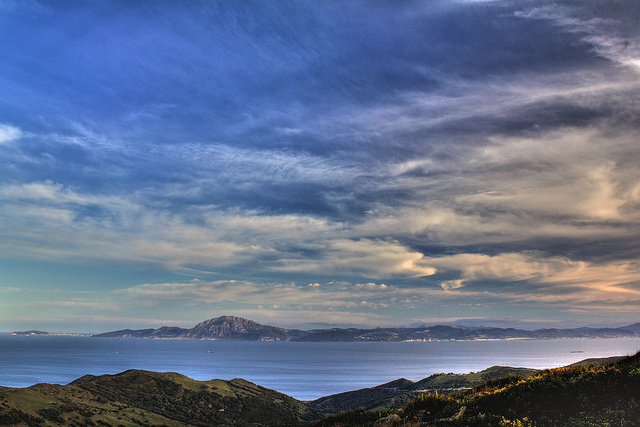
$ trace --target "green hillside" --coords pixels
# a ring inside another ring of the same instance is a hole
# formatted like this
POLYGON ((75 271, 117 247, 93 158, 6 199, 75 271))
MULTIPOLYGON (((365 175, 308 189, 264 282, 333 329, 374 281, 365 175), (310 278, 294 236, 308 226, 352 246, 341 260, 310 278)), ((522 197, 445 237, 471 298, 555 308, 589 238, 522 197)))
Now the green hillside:
POLYGON ((23 426, 182 426, 186 425, 195 426, 228 425, 241 426, 282 426, 296 425, 316 417, 302 402, 285 395, 240 379, 230 380, 197 381, 179 374, 132 370, 115 375, 85 376, 66 386, 41 384, 22 389, 0 388, 0 425, 23 426))
POLYGON ((333 413, 360 408, 368 410, 393 409, 398 409, 415 399, 427 393, 451 394, 480 385, 489 380, 514 375, 529 376, 538 371, 534 369, 493 366, 482 371, 463 374, 435 374, 415 382, 403 378, 374 387, 345 392, 320 398, 309 403, 309 406, 315 408, 324 413, 333 413))
POLYGON ((605 426, 640 426, 640 354, 618 360, 607 365, 580 363, 566 367, 540 371, 528 377, 513 375, 488 381, 470 390, 451 395, 435 394, 425 394, 400 409, 377 411, 355 410, 328 417, 315 423, 315 427, 336 426, 371 426, 382 418, 392 416, 398 421, 388 425, 409 426, 533 426, 542 427, 551 426, 588 427, 605 426))
POLYGON ((416 382, 400 379, 379 386, 326 397, 312 402, 303 402, 241 379, 197 381, 180 374, 131 370, 115 375, 85 376, 65 386, 42 384, 20 389, 0 387, 0 426, 117 426, 296 426, 310 423, 314 427, 379 426, 384 417, 388 426, 431 426, 435 427, 490 426, 518 426, 619 427, 640 425, 640 354, 631 357, 589 360, 561 368, 539 371, 521 368, 494 367, 475 373, 463 374, 437 374, 416 382), (336 414, 345 408, 350 410, 336 414))

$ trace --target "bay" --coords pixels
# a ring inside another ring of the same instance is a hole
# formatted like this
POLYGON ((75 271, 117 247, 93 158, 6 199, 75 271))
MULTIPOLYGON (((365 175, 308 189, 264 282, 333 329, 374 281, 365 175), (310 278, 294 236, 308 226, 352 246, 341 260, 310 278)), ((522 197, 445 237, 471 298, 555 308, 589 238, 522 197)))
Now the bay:
POLYGON ((548 368, 566 365, 587 358, 635 354, 640 348, 640 338, 467 341, 415 342, 381 343, 321 343, 265 342, 114 339, 74 336, 14 336, 6 334, 0 336, 0 385, 10 387, 26 387, 40 382, 66 384, 86 374, 96 375, 117 373, 130 369, 141 369, 162 372, 178 372, 198 380, 243 378, 259 385, 279 391, 301 400, 310 400, 332 394, 376 385, 402 377, 416 381, 435 373, 465 373, 481 370, 494 365, 536 368, 548 368))

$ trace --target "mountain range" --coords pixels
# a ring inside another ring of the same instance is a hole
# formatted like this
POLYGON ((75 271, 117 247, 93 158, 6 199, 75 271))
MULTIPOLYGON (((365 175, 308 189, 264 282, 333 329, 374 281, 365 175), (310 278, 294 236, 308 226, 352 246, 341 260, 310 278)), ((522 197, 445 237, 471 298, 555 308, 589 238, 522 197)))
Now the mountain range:
POLYGON ((93 335, 94 337, 129 338, 174 339, 217 340, 280 341, 332 342, 352 342, 359 341, 378 342, 464 340, 534 339, 585 338, 616 338, 640 336, 640 323, 616 328, 591 328, 587 327, 568 329, 559 329, 553 328, 530 330, 492 327, 469 327, 441 325, 413 327, 361 329, 357 328, 339 328, 304 330, 288 329, 262 324, 236 316, 222 316, 201 322, 191 329, 165 326, 155 329, 127 329, 93 335))

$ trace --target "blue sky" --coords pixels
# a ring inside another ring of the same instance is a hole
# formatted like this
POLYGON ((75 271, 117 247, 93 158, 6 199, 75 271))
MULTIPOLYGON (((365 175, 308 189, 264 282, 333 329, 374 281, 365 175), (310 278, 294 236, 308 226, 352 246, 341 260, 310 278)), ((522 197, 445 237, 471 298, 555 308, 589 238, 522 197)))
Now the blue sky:
POLYGON ((41 2, 1 0, 0 5, 0 243, 0 331, 39 328, 52 331, 97 332, 126 327, 188 326, 219 315, 236 315, 279 326, 379 326, 462 321, 525 326, 622 325, 640 321, 640 31, 638 1, 447 0, 387 2, 301 1, 232 2, 92 1, 41 2))

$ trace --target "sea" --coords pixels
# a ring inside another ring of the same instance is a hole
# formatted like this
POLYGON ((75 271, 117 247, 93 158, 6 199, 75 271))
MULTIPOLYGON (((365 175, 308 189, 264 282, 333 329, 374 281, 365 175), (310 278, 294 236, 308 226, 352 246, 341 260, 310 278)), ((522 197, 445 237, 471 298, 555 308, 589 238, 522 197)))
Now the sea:
POLYGON ((495 365, 536 368, 549 368, 567 365, 588 358, 636 354, 640 349, 640 338, 464 341, 412 342, 363 342, 329 343, 158 340, 115 338, 98 338, 86 336, 18 336, 0 333, 0 386, 25 387, 38 383, 66 384, 84 375, 114 374, 130 369, 141 369, 162 372, 177 372, 198 380, 242 378, 301 400, 310 400, 337 393, 378 385, 402 377, 415 381, 436 373, 461 373, 476 372, 495 365))

